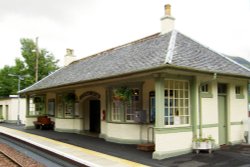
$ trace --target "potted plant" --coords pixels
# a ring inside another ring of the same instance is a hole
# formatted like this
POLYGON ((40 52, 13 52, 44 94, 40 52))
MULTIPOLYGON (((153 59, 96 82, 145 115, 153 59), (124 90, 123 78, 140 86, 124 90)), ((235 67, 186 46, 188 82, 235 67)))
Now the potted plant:
POLYGON ((68 93, 68 94, 64 96, 64 100, 66 104, 67 102, 67 104, 70 103, 75 103, 76 99, 76 95, 73 93, 68 93))
POLYGON ((42 98, 40 96, 36 96, 35 98, 34 96, 34 103, 41 103, 42 102, 42 98))
POLYGON ((132 89, 129 88, 124 86, 125 87, 121 87, 114 90, 113 94, 113 98, 114 100, 125 101, 130 101, 132 98, 132 89))
POLYGON ((4 118, 2 114, 0 114, 0 123, 3 122, 4 122, 4 118))
POLYGON ((192 147, 194 151, 195 149, 196 153, 199 153, 200 150, 208 150, 210 154, 212 151, 212 150, 214 147, 215 140, 213 139, 211 135, 207 136, 209 137, 202 138, 204 137, 198 137, 200 138, 195 137, 193 138, 192 147))

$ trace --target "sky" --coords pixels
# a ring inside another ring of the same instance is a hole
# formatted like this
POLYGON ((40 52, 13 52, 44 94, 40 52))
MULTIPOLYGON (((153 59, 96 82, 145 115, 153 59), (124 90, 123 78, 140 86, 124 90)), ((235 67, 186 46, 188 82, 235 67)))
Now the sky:
POLYGON ((20 38, 30 38, 34 40, 39 37, 38 48, 44 48, 54 54, 55 58, 60 60, 59 65, 63 66, 64 55, 66 54, 66 48, 73 49, 78 59, 145 37, 160 32, 160 19, 164 14, 164 4, 171 4, 172 8, 172 16, 175 17, 175 29, 210 48, 218 52, 233 56, 237 56, 242 57, 250 61, 250 0, 104 0, 4 0, 0 0, 0 69, 5 65, 14 65, 15 58, 21 57, 21 51, 20 38))

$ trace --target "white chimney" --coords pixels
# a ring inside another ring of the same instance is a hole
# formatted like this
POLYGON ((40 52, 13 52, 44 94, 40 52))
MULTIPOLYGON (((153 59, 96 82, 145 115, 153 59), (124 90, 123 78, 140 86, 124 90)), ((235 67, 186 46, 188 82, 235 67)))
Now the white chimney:
POLYGON ((173 30, 174 28, 174 24, 175 18, 171 16, 171 6, 172 5, 169 4, 165 5, 165 16, 161 18, 161 34, 164 34, 169 32, 173 30))
POLYGON ((75 51, 72 49, 66 49, 66 54, 64 58, 64 66, 67 66, 71 63, 76 60, 76 57, 73 52, 75 51))

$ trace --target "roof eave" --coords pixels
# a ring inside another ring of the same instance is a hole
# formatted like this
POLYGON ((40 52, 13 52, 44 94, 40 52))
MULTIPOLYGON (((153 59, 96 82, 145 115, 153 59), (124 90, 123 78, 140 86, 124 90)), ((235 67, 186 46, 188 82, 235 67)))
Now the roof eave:
POLYGON ((25 90, 19 94, 25 94, 34 92, 38 92, 42 91, 49 90, 56 88, 62 88, 67 86, 71 86, 81 84, 93 83, 94 82, 107 80, 122 77, 129 76, 133 74, 138 74, 148 72, 152 72, 162 70, 166 68, 170 68, 182 70, 187 70, 191 72, 201 73, 206 74, 214 74, 214 73, 225 76, 229 76, 234 77, 247 79, 250 83, 250 76, 240 75, 242 74, 237 74, 223 73, 216 71, 210 71, 198 69, 192 68, 190 67, 178 66, 171 64, 162 64, 162 65, 152 68, 135 71, 127 73, 120 74, 106 77, 99 78, 88 80, 76 82, 68 84, 64 84, 51 87, 44 88, 32 90, 30 91, 25 91, 25 90))

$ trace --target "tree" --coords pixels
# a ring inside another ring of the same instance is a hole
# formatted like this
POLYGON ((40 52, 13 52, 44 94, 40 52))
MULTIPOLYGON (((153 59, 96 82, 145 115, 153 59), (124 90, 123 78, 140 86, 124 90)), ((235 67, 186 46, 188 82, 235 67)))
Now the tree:
MULTIPOLYGON (((35 72, 36 58, 36 54, 34 51, 36 50, 36 46, 35 42, 31 39, 24 38, 20 40, 22 46, 21 49, 21 53, 24 59, 24 63, 26 70, 26 74, 28 74, 32 77, 29 78, 29 85, 35 82, 35 72)), ((41 49, 40 51, 39 49, 38 70, 38 80, 40 80, 54 71, 59 68, 58 67, 57 64, 59 60, 55 60, 55 59, 52 53, 50 53, 45 49, 41 49)))
POLYGON ((8 66, 4 66, 4 68, 0 70, 0 96, 9 96, 11 94, 16 94, 17 90, 17 86, 14 85, 15 81, 14 82, 14 78, 8 76, 9 73, 13 73, 15 71, 13 67, 8 66))
MULTIPOLYGON (((35 70, 36 56, 36 52, 33 52, 36 50, 36 46, 35 42, 31 39, 24 38, 20 40, 22 46, 21 47, 21 52, 22 58, 16 58, 14 66, 6 66, 2 69, 0 69, 0 96, 7 96, 11 94, 16 94, 17 92, 17 87, 18 79, 15 77, 11 77, 7 74, 12 74, 26 76, 30 76, 26 78, 21 82, 21 90, 35 83, 35 70)), ((39 50, 39 56, 38 63, 39 61, 38 67, 39 65, 38 74, 38 80, 40 80, 46 76, 53 72, 59 68, 57 64, 59 60, 56 60, 53 55, 53 54, 42 48, 42 49, 39 50)))

